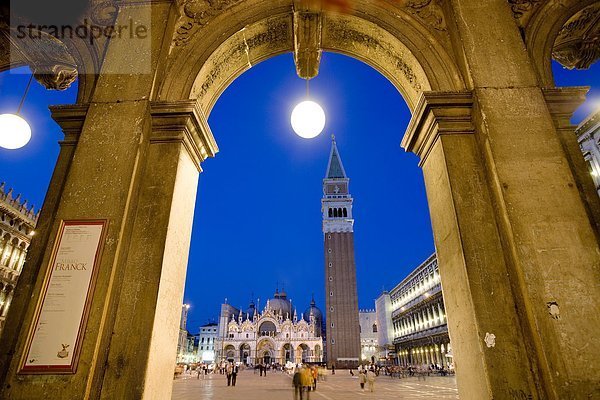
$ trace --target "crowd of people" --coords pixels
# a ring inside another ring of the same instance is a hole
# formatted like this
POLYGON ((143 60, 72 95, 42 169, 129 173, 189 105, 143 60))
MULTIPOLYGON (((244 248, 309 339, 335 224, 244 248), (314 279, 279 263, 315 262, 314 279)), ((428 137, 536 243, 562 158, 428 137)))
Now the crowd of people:
MULTIPOLYGON (((326 380, 327 372, 324 365, 293 364, 286 365, 274 364, 241 365, 233 362, 223 362, 217 365, 198 364, 194 371, 199 379, 204 379, 210 373, 226 375, 227 386, 236 386, 238 375, 241 369, 254 369, 255 374, 260 373, 260 376, 267 376, 267 371, 286 373, 292 375, 292 383, 295 400, 310 400, 310 391, 317 391, 317 382, 326 380)), ((394 365, 382 366, 371 363, 367 365, 360 365, 356 370, 350 369, 348 374, 357 379, 362 391, 368 390, 374 392, 376 378, 381 375, 397 378, 415 377, 422 379, 435 374, 443 376, 453 373, 453 369, 447 369, 443 366, 433 364, 416 366, 400 366, 394 365)), ((182 374, 193 372, 184 365, 182 374)), ((333 367, 331 374, 336 374, 333 367)))

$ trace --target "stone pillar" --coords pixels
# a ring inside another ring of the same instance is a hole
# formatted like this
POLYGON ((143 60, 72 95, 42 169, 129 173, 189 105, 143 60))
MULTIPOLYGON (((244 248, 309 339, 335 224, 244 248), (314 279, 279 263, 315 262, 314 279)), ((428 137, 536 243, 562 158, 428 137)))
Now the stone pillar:
POLYGON ((577 108, 584 102, 588 87, 560 87, 558 88, 544 88, 543 92, 546 102, 554 123, 558 136, 563 148, 588 216, 593 224, 598 241, 600 242, 600 198, 591 177, 576 136, 575 132, 576 126, 570 123, 570 119, 577 108))
MULTIPOLYGON (((600 282, 600 251, 594 224, 589 217, 574 175, 539 82, 540 78, 531 62, 509 4, 504 0, 490 0, 483 2, 468 0, 450 0, 452 18, 449 28, 454 36, 455 53, 460 54, 463 75, 474 96, 473 120, 478 147, 483 159, 497 225, 502 241, 504 258, 522 331, 523 341, 527 347, 535 385, 529 390, 508 384, 509 391, 527 396, 554 399, 600 397, 600 368, 582 368, 583 365, 596 365, 595 353, 581 349, 583 343, 588 348, 600 348, 600 312, 600 287, 592 282, 600 282)), ((496 336, 496 349, 501 341, 501 334, 485 329, 496 336)), ((452 342, 456 354, 460 354, 460 344, 452 342)), ((462 359, 457 356, 457 366, 461 368, 462 359)), ((451 305, 447 305, 451 319, 451 305)))
POLYGON ((444 292, 445 306, 448 313, 448 327, 457 363, 456 369, 459 394, 462 399, 510 398, 509 390, 514 389, 534 393, 535 387, 519 320, 515 314, 515 304, 507 270, 482 158, 478 149, 471 120, 473 101, 471 93, 424 92, 417 105, 402 144, 404 148, 415 153, 421 158, 439 265, 439 269, 444 288, 453 288, 444 292), (497 336, 500 340, 493 341, 491 335, 497 336))
POLYGON ((172 329, 176 329, 179 313, 172 308, 176 302, 180 308, 199 162, 214 151, 203 119, 195 107, 188 104, 165 105, 151 102, 160 55, 164 46, 168 47, 175 17, 170 2, 125 2, 119 5, 118 25, 145 24, 152 33, 150 49, 125 40, 110 40, 90 104, 53 110, 65 117, 62 125, 80 125, 81 134, 72 151, 63 146, 40 219, 31 254, 23 273, 0 345, 0 398, 22 399, 63 397, 76 399, 123 398, 169 398, 175 350, 172 329), (16 375, 25 346, 25 332, 29 331, 53 244, 61 219, 105 218, 109 221, 97 279, 82 344, 80 359, 76 373, 71 375, 16 375), (77 107, 86 109, 72 121, 65 114, 77 114, 77 107))
POLYGON ((108 367, 104 375, 102 398, 170 398, 172 373, 176 358, 175 350, 177 346, 180 318, 196 194, 200 163, 217 152, 217 147, 204 116, 194 100, 169 103, 151 103, 152 131, 138 198, 137 212, 133 222, 131 242, 128 253, 110 351, 108 357, 108 367), (124 368, 124 365, 136 365, 135 368, 124 368))

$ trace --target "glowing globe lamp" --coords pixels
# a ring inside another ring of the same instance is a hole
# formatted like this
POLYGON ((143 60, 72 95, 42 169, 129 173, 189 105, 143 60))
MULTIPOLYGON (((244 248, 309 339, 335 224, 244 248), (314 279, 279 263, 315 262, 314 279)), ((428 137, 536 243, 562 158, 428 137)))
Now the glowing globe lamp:
POLYGON ((31 140, 31 129, 28 123, 21 117, 15 114, 0 114, 0 147, 7 149, 18 149, 26 145, 31 140))
POLYGON ((293 129, 300 137, 309 139, 315 137, 321 133, 325 125, 325 114, 320 105, 315 102, 307 100, 298 104, 294 109, 291 115, 291 124, 293 129))

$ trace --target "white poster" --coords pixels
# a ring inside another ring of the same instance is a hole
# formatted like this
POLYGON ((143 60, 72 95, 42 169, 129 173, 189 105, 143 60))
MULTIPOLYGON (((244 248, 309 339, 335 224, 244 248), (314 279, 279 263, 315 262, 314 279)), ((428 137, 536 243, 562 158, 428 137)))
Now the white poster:
POLYGON ((82 336, 87 319, 88 308, 95 281, 95 271, 101 247, 106 221, 64 221, 59 231, 57 241, 50 262, 50 268, 47 274, 41 296, 41 302, 36 312, 33 331, 30 335, 20 373, 74 373, 81 344, 82 336))

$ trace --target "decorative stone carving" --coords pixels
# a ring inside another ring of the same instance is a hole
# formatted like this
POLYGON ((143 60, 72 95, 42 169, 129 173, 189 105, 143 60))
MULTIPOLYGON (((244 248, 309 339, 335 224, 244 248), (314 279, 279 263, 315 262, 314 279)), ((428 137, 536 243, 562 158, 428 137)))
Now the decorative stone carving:
POLYGON ((538 3, 542 0, 508 0, 509 4, 511 5, 511 9, 515 18, 521 18, 525 14, 533 10, 537 3, 538 3))
POLYGON ((202 27, 208 24, 209 20, 216 16, 229 7, 241 0, 179 0, 178 3, 180 15, 173 40, 173 46, 183 46, 188 43, 195 32, 202 27))
POLYGON ((553 58, 567 68, 587 69, 596 61, 600 58, 600 3, 596 3, 578 12, 565 23, 559 32, 553 48, 553 58))
POLYGON ((409 84, 412 88, 418 91, 422 90, 422 86, 418 79, 416 74, 413 70, 394 49, 384 45, 378 40, 372 36, 356 30, 352 28, 344 21, 340 22, 332 20, 328 22, 327 27, 330 36, 342 42, 346 41, 352 43, 359 43, 370 48, 376 54, 383 54, 386 58, 391 60, 396 68, 402 73, 409 84))
POLYGON ((110 26, 115 23, 118 12, 118 6, 115 0, 94 0, 91 4, 89 15, 93 23, 103 26, 110 26))
POLYGON ((236 39, 222 52, 218 54, 212 59, 208 70, 199 72, 202 79, 202 84, 193 91, 192 96, 202 98, 216 85, 221 84, 228 74, 227 69, 241 59, 244 59, 246 63, 250 64, 250 53, 259 46, 270 46, 276 48, 281 47, 281 43, 288 41, 291 37, 292 27, 288 18, 283 20, 269 21, 265 29, 252 34, 248 33, 248 30, 244 30, 238 33, 240 37, 236 39))
POLYGON ((321 13, 301 10, 294 10, 293 16, 294 48, 294 57, 297 73, 300 78, 307 79, 311 79, 317 76, 319 68, 322 51, 321 47, 322 25, 322 20, 321 13))
POLYGON ((423 20, 437 31, 446 31, 446 25, 443 12, 437 0, 408 0, 405 4, 405 6, 409 12, 417 16, 423 20))
POLYGON ((37 81, 47 89, 54 90, 65 90, 75 81, 78 75, 76 62, 69 52, 66 46, 63 42, 51 35, 33 28, 25 36, 11 28, 5 30, 0 28, 1 33, 6 36, 15 49, 19 49, 20 59, 24 59, 30 67, 37 81))
POLYGON ((542 0, 508 0, 514 17, 517 20, 520 27, 524 27, 526 24, 532 12, 540 4, 542 0))

